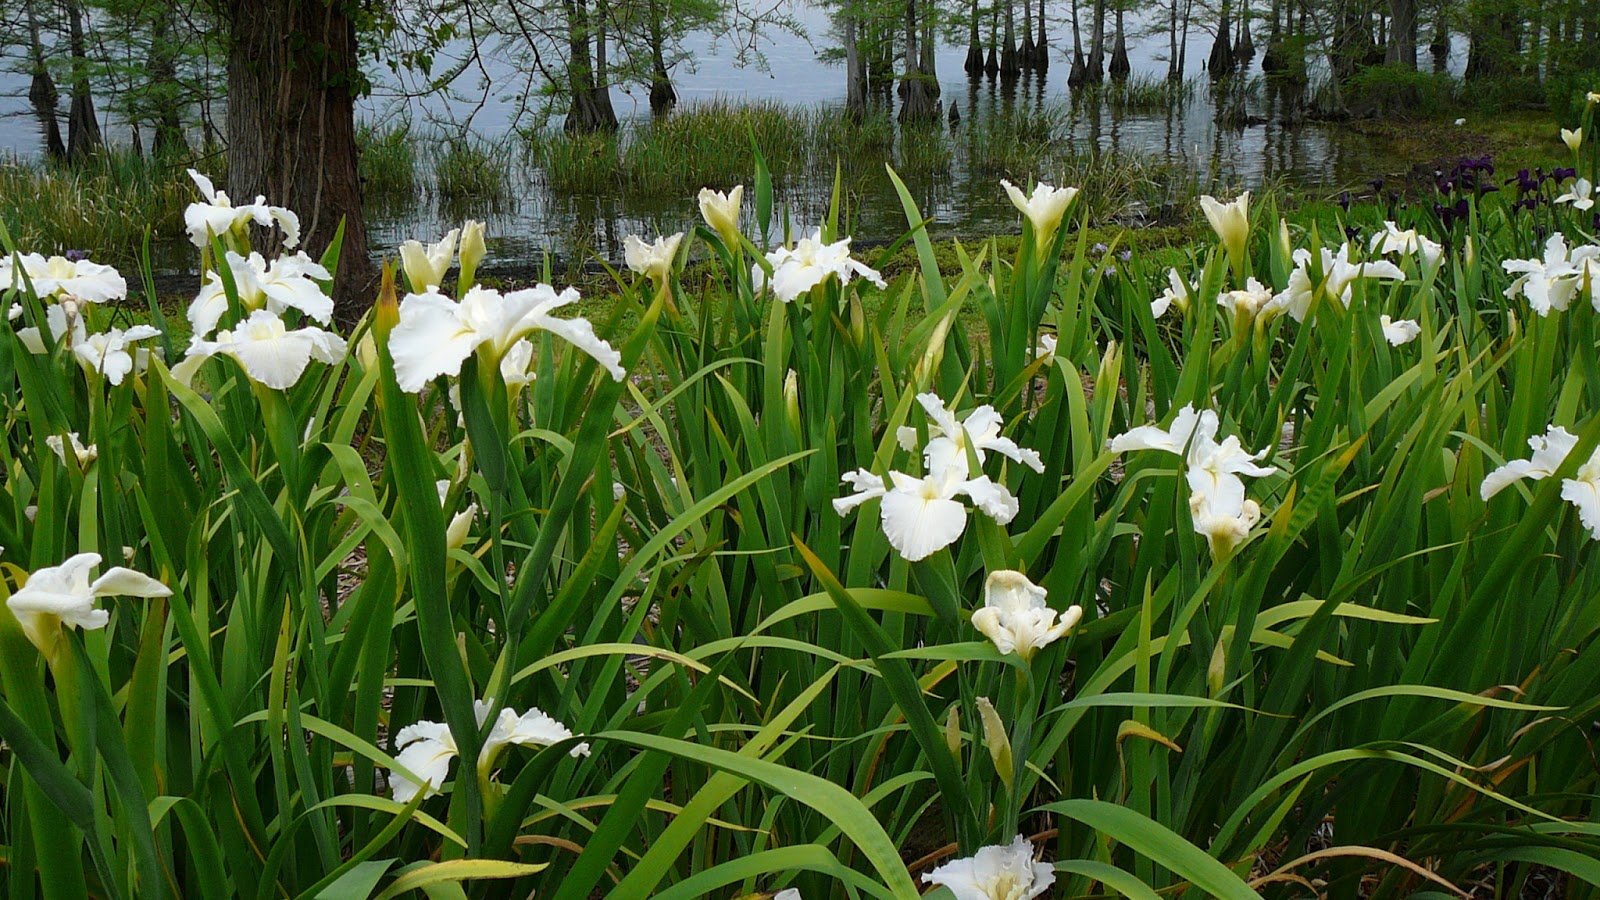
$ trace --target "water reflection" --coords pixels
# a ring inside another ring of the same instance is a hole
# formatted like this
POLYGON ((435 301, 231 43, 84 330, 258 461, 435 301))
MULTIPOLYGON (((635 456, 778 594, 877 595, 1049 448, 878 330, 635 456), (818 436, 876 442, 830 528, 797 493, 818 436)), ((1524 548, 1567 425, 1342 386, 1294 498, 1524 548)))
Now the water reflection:
MULTIPOLYGON (((957 122, 898 132, 887 160, 848 162, 842 175, 844 216, 855 236, 871 243, 893 239, 906 227, 900 205, 881 162, 893 163, 937 233, 974 236, 992 228, 1014 228, 1016 216, 995 184, 1000 177, 1067 178, 1082 168, 1045 163, 1034 169, 1015 157, 1025 148, 985 148, 998 117, 1022 122, 1015 127, 1048 129, 1051 154, 1064 159, 1093 155, 1138 157, 1144 170, 1171 181, 1189 179, 1204 189, 1235 190, 1282 178, 1302 184, 1334 186, 1364 180, 1374 169, 1395 164, 1369 137, 1344 136, 1337 128, 1304 121, 1303 96, 1253 78, 1216 86, 1192 85, 1189 100, 1152 109, 1121 105, 1109 93, 1055 94, 1049 77, 1031 73, 1015 79, 981 77, 945 85, 942 94, 957 122)), ((498 241, 491 244, 491 256, 526 261, 549 253, 559 258, 599 254, 616 260, 626 234, 680 231, 696 224, 692 196, 662 199, 556 192, 535 164, 515 162, 509 199, 501 208, 465 206, 445 213, 429 203, 376 215, 371 230, 378 246, 392 246, 407 238, 432 236, 449 229, 464 213, 487 218, 498 241)), ((825 215, 832 190, 832 164, 780 182, 778 218, 806 230, 825 215)), ((1128 220, 1138 222, 1160 214, 1171 189, 1131 205, 1128 220)), ((892 111, 894 99, 874 91, 877 104, 892 111)))
MULTIPOLYGON (((1197 28, 1184 55, 1189 80, 1179 89, 1167 85, 1166 38, 1154 20, 1161 11, 1130 15, 1127 29, 1133 77, 1125 88, 1069 89, 1071 45, 1065 11, 1052 9, 1040 33, 1049 35, 1055 66, 1013 77, 965 74, 966 38, 936 48, 942 100, 950 114, 936 130, 897 133, 890 156, 936 232, 962 235, 1015 226, 1015 214, 995 184, 999 177, 1065 179, 1082 170, 1059 163, 1059 158, 1103 154, 1136 156, 1168 183, 1183 178, 1216 191, 1252 187, 1277 178, 1332 187, 1359 181, 1399 163, 1381 142, 1307 120, 1304 92, 1264 81, 1258 62, 1231 79, 1212 84, 1199 72, 1211 37, 1197 28), (1057 161, 1031 168, 1021 146, 994 147, 997 117, 1024 123, 1016 127, 1047 129, 1057 161)), ((510 167, 507 197, 442 206, 428 164, 419 165, 414 201, 370 210, 373 247, 390 249, 407 238, 433 239, 469 215, 489 222, 492 258, 527 263, 547 254, 582 258, 595 252, 617 260, 624 235, 691 228, 696 212, 692 196, 659 199, 559 192, 523 151, 528 82, 513 58, 488 55, 482 61, 491 88, 458 105, 446 96, 415 97, 386 72, 374 72, 379 87, 362 111, 370 119, 443 123, 447 129, 469 130, 502 149, 510 167)), ((765 70, 735 68, 731 49, 707 38, 690 46, 694 70, 673 73, 681 109, 710 99, 775 100, 802 106, 841 108, 845 89, 843 68, 818 61, 829 26, 827 9, 794 0, 784 1, 816 43, 794 34, 774 34, 762 49, 765 70)), ((846 217, 854 234, 870 242, 892 239, 906 227, 896 195, 880 161, 851 160, 842 175, 846 217)), ((832 163, 782 185, 780 216, 807 229, 824 215, 832 187, 832 163)), ((0 152, 34 153, 38 138, 24 126, 26 79, 0 72, 0 152)), ((886 59, 869 59, 868 98, 892 117, 897 100, 886 59)), ((1122 211, 1130 222, 1159 217, 1175 189, 1157 187, 1122 211)), ((642 92, 617 88, 612 103, 620 113, 634 112, 623 133, 649 124, 642 92)))

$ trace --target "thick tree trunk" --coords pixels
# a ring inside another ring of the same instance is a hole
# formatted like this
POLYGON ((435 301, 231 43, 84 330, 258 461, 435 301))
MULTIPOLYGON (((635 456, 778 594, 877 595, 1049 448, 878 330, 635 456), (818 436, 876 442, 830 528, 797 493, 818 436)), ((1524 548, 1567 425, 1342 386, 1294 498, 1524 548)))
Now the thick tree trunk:
POLYGON ((28 0, 25 7, 30 43, 30 80, 29 98, 40 124, 41 135, 48 158, 58 160, 65 158, 66 148, 61 136, 57 114, 58 90, 46 67, 34 0, 28 0))
POLYGON ((1385 63, 1415 70, 1417 63, 1416 43, 1417 31, 1416 0, 1389 0, 1391 24, 1385 63))
POLYGON ((1070 9, 1073 40, 1073 60, 1069 71, 1068 80, 1069 86, 1076 87, 1086 82, 1088 77, 1086 63, 1083 50, 1078 0, 1072 0, 1070 9))
POLYGON ((1234 65, 1234 56, 1231 44, 1230 24, 1231 10, 1228 0, 1222 0, 1219 25, 1208 61, 1208 71, 1213 79, 1230 75, 1234 65))
POLYGON ((939 108, 931 92, 926 78, 921 70, 921 55, 919 49, 919 28, 917 18, 917 0, 905 0, 905 44, 904 77, 902 83, 902 103, 898 118, 901 123, 925 125, 937 121, 939 108))
POLYGON ((1106 0, 1095 0, 1093 11, 1093 31, 1091 37, 1091 46, 1088 58, 1086 75, 1090 83, 1099 84, 1104 82, 1105 60, 1105 24, 1106 0))
POLYGON ((866 68, 865 61, 859 49, 857 16, 853 11, 847 9, 843 11, 844 21, 843 25, 845 47, 847 87, 846 98, 846 113, 851 120, 858 123, 864 118, 866 110, 865 90, 866 86, 866 68))
POLYGON ((1131 71, 1131 67, 1127 52, 1124 23, 1124 12, 1122 7, 1119 3, 1116 13, 1116 33, 1110 61, 1109 72, 1113 81, 1121 82, 1126 81, 1131 71))
POLYGON ((263 194, 270 203, 294 209, 301 218, 301 245, 315 259, 326 249, 343 223, 344 232, 333 294, 339 321, 349 323, 373 303, 374 270, 370 262, 357 163, 352 85, 359 83, 358 45, 354 24, 343 12, 343 5, 322 0, 230 0, 226 10, 230 28, 227 107, 228 193, 240 203, 263 194))
POLYGON ((999 44, 999 2, 991 3, 991 14, 989 42, 989 46, 984 67, 985 73, 992 78, 998 73, 1000 68, 997 49, 999 44))
POLYGON ((1282 0, 1272 0, 1270 11, 1269 33, 1262 61, 1262 72, 1269 76, 1281 74, 1286 68, 1283 58, 1282 35, 1280 29, 1280 17, 1282 13, 1282 0))
POLYGON ((587 0, 562 0, 567 20, 569 53, 568 72, 569 110, 563 126, 566 133, 590 133, 616 130, 618 123, 609 101, 609 96, 600 86, 595 72, 596 64, 591 54, 592 29, 587 0))
POLYGON ((69 22, 69 40, 73 67, 68 125, 67 158, 75 162, 84 160, 103 146, 103 138, 95 112, 88 74, 81 6, 76 0, 69 0, 67 7, 69 22))
POLYGON ((1044 0, 1039 0, 1036 19, 1037 37, 1035 45, 1035 70, 1042 75, 1047 72, 1049 65, 1049 43, 1046 25, 1045 7, 1044 0))
POLYGON ((1030 69, 1035 65, 1036 51, 1032 35, 1032 9, 1031 0, 1023 0, 1023 11, 1022 38, 1018 52, 1018 61, 1021 68, 1030 69))
POLYGON ((1169 0, 1168 13, 1168 64, 1167 81, 1172 82, 1182 81, 1182 74, 1179 58, 1178 43, 1178 0, 1169 0))
POLYGON ((668 112, 675 106, 677 99, 664 59, 663 42, 664 44, 661 0, 649 0, 649 37, 652 60, 652 70, 650 92, 650 102, 652 113, 658 115, 668 112))
POLYGON ((1193 9, 1193 0, 1184 0, 1184 9, 1181 19, 1181 30, 1179 44, 1179 73, 1187 73, 1187 53, 1193 9))
POLYGON ((1247 66, 1249 61, 1255 55, 1255 48, 1251 28, 1251 18, 1249 0, 1241 0, 1239 38, 1236 42, 1234 49, 1237 64, 1242 67, 1247 66))
POLYGON ((1013 77, 1020 73, 1021 66, 1017 56, 1017 47, 1015 37, 1015 0, 1004 0, 1004 37, 1000 57, 1000 71, 1002 75, 1013 77))
POLYGON ((979 10, 977 0, 971 0, 970 7, 970 27, 968 48, 964 65, 964 69, 969 76, 975 77, 982 72, 984 64, 983 52, 980 40, 979 27, 979 10))
POLYGON ((931 96, 937 100, 942 93, 937 76, 936 50, 934 24, 937 13, 936 0, 923 0, 925 7, 921 14, 921 33, 919 70, 925 81, 931 96))
POLYGON ((618 122, 609 90, 608 45, 608 28, 610 17, 608 0, 596 0, 593 20, 594 26, 594 44, 595 48, 594 69, 595 99, 601 110, 602 116, 614 123, 618 122))

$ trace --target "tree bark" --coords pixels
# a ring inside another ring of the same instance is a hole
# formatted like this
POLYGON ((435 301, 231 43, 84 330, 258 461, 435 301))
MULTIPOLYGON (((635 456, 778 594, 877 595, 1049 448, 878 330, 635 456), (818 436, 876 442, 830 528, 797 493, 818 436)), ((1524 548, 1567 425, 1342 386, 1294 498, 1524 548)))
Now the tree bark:
POLYGON ((1116 33, 1110 61, 1109 72, 1113 81, 1121 82, 1126 80, 1131 72, 1131 67, 1127 52, 1124 25, 1124 12, 1120 2, 1116 10, 1116 33))
POLYGON ((979 31, 979 10, 977 0, 970 0, 970 20, 969 43, 964 65, 964 69, 969 76, 975 77, 983 71, 984 61, 979 31))
POLYGON ((1010 77, 1014 77, 1021 72, 1021 66, 1017 57, 1017 47, 1015 37, 1015 0, 1004 0, 1004 37, 1000 55, 1000 74, 1010 77))
POLYGON ((1232 74, 1234 59, 1231 43, 1230 25, 1231 11, 1229 0, 1222 0, 1219 25, 1211 53, 1208 59, 1208 72, 1212 78, 1220 78, 1232 74))
POLYGON ((1416 51, 1417 31, 1416 0, 1388 0, 1391 19, 1390 33, 1385 60, 1387 64, 1396 65, 1415 70, 1417 65, 1417 55, 1416 51))
POLYGON ((1087 66, 1083 50, 1078 0, 1072 0, 1070 9, 1073 40, 1073 60, 1069 71, 1068 80, 1069 86, 1077 87, 1087 81, 1087 66))
POLYGON ((595 63, 591 53, 592 29, 587 0, 562 0, 567 21, 569 56, 567 68, 569 100, 570 106, 563 126, 566 133, 590 133, 616 130, 618 123, 607 96, 603 103, 595 72, 595 63))
POLYGON ((898 119, 903 124, 925 124, 937 121, 939 110, 921 70, 921 55, 919 49, 919 27, 917 17, 917 0, 905 0, 905 50, 902 101, 898 119))
POLYGON ((1178 42, 1178 0, 1169 0, 1168 13, 1168 66, 1167 81, 1176 82, 1182 79, 1177 42, 1178 42))
POLYGON ((668 112, 675 106, 677 99, 664 58, 663 45, 664 39, 661 0, 649 0, 649 35, 652 69, 650 91, 650 102, 652 113, 658 115, 668 112))
POLYGON ((844 20, 843 24, 846 64, 847 91, 846 96, 846 113, 851 120, 858 123, 864 118, 866 110, 865 90, 866 86, 866 63, 860 52, 858 38, 858 24, 856 13, 847 7, 842 13, 844 20))
POLYGON ((95 111, 88 75, 81 6, 77 0, 69 0, 67 7, 69 22, 69 42, 73 65, 68 127, 67 158, 74 162, 81 162, 103 146, 103 139, 95 111))
POLYGON ((1044 0, 1039 0, 1036 20, 1037 24, 1037 39, 1035 45, 1035 70, 1042 75, 1047 72, 1049 65, 1049 44, 1046 26, 1045 7, 1044 0))
POLYGON ((1251 18, 1249 0, 1241 0, 1239 15, 1240 24, 1239 31, 1239 37, 1234 46, 1236 61, 1241 67, 1247 66, 1248 62, 1255 54, 1255 48, 1251 28, 1251 18))
POLYGON ((263 194, 270 203, 294 209, 301 218, 301 245, 314 258, 321 256, 343 223, 344 232, 334 286, 336 315, 342 323, 350 323, 373 302, 374 271, 370 261, 358 170, 354 118, 354 90, 361 81, 356 31, 341 2, 324 0, 229 0, 226 10, 229 27, 227 130, 230 196, 246 203, 263 194))
POLYGON ((595 62, 593 76, 595 87, 595 101, 601 110, 602 116, 616 127, 618 120, 614 110, 609 90, 608 45, 608 26, 610 22, 609 0, 595 0, 594 27, 595 62))
POLYGON ((59 94, 46 66, 34 0, 28 0, 25 7, 30 43, 30 79, 29 99, 39 120, 42 138, 48 158, 56 160, 65 159, 66 148, 61 136, 56 108, 59 98, 59 94))
POLYGON ((1095 0, 1093 11, 1093 28, 1086 75, 1090 83, 1099 84, 1104 82, 1105 60, 1105 22, 1106 0, 1095 0))
POLYGON ((1022 39, 1018 50, 1019 66, 1024 69, 1031 69, 1034 65, 1036 57, 1036 49, 1034 45, 1032 34, 1032 7, 1031 0, 1023 0, 1023 10, 1022 39))

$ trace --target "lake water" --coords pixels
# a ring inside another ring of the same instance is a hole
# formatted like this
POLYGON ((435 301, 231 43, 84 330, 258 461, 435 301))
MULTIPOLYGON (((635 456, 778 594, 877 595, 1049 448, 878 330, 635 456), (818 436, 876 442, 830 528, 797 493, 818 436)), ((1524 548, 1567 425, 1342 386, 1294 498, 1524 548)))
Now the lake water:
MULTIPOLYGON (((959 106, 965 126, 999 109, 1045 107, 1064 109, 1059 136, 1074 153, 1107 152, 1136 154, 1191 170, 1203 185, 1227 189, 1252 187, 1277 177, 1327 187, 1360 182, 1373 173, 1406 165, 1367 137, 1349 136, 1339 127, 1314 124, 1286 125, 1259 90, 1242 109, 1263 122, 1245 127, 1218 124, 1218 104, 1207 89, 1202 67, 1213 39, 1196 24, 1189 39, 1186 74, 1201 86, 1182 108, 1154 112, 1118 111, 1107 104, 1076 103, 1066 83, 1072 45, 1066 5, 1053 0, 1047 11, 1052 66, 1045 77, 1029 76, 1009 87, 990 79, 969 80, 962 69, 966 44, 938 43, 936 58, 942 101, 959 106)), ((537 167, 518 164, 512 168, 510 197, 495 207, 465 211, 489 222, 491 261, 529 263, 544 255, 595 251, 616 260, 625 234, 680 230, 695 223, 693 198, 645 202, 623 196, 564 196, 550 190, 537 167)), ((843 67, 818 61, 829 45, 827 11, 798 0, 780 0, 807 35, 771 30, 758 45, 766 65, 735 66, 733 42, 700 35, 688 40, 693 66, 681 65, 672 73, 681 105, 714 99, 770 100, 799 105, 841 105, 845 89, 843 67)), ((517 133, 536 124, 520 111, 528 79, 510 56, 488 45, 481 64, 456 80, 452 96, 408 97, 414 78, 398 79, 385 70, 373 73, 378 89, 362 103, 362 115, 372 120, 398 117, 443 128, 465 128, 495 144, 521 140, 517 133)), ((960 153, 954 155, 949 172, 910 183, 933 229, 960 235, 1016 226, 1016 216, 991 178, 968 178, 960 153)), ((425 199, 371 217, 373 249, 380 253, 407 238, 431 239, 457 224, 458 209, 447 216, 425 199)), ((0 155, 36 156, 40 140, 26 98, 27 78, 10 71, 0 74, 0 155)), ((874 175, 857 179, 855 234, 869 240, 893 239, 905 227, 888 180, 874 175)), ((1135 76, 1165 76, 1165 34, 1139 37, 1148 23, 1142 15, 1128 17, 1129 55, 1135 76)), ((792 185, 783 198, 797 227, 808 227, 822 213, 830 183, 792 185)), ((648 91, 638 87, 612 89, 617 115, 633 121, 648 121, 648 91)), ((1457 69, 1465 54, 1458 47, 1450 63, 1457 69)), ((1259 75, 1259 54, 1246 76, 1259 75)), ((442 58, 435 71, 449 68, 442 58)))

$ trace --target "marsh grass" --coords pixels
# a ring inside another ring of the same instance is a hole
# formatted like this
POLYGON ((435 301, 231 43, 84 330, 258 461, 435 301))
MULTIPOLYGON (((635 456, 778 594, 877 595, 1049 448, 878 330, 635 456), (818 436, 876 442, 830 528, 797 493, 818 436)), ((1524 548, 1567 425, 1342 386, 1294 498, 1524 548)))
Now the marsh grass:
POLYGON ((685 196, 707 185, 730 185, 746 179, 754 164, 752 142, 760 148, 775 179, 790 178, 803 168, 809 154, 810 118, 808 110, 771 101, 747 102, 716 100, 690 105, 636 129, 622 152, 623 177, 628 190, 646 195, 685 196))
POLYGON ((951 139, 941 127, 934 126, 925 128, 907 129, 902 132, 896 160, 896 170, 906 177, 940 179, 949 177, 955 154, 951 139))
POLYGON ((391 126, 364 122, 358 126, 356 136, 359 152, 359 166, 364 199, 380 209, 401 207, 415 202, 417 191, 417 143, 408 122, 402 121, 391 126))
POLYGON ((543 170, 548 186, 557 193, 583 195, 615 193, 622 188, 619 173, 619 148, 615 137, 596 133, 592 135, 556 135, 535 138, 527 153, 533 163, 543 170))
POLYGON ((983 117, 951 135, 940 127, 901 134, 886 111, 876 109, 853 121, 839 106, 795 107, 773 102, 737 103, 717 100, 687 105, 668 115, 612 135, 541 134, 529 138, 527 158, 544 172, 549 187, 556 192, 583 195, 614 194, 651 200, 693 195, 700 187, 739 184, 754 165, 752 141, 758 146, 779 190, 830 184, 836 171, 877 173, 889 162, 911 178, 949 176, 964 159, 969 171, 984 177, 997 173, 1022 178, 1044 172, 1059 152, 1068 120, 1064 107, 983 117))
POLYGON ((1196 79, 1185 79, 1173 82, 1163 76, 1147 73, 1134 75, 1122 83, 1108 85, 1103 90, 1103 98, 1114 113, 1159 113, 1188 104, 1198 93, 1198 83, 1196 79))
POLYGON ((1137 154, 1096 152, 1089 154, 1066 156, 1052 162, 1039 179, 1058 184, 1093 185, 1094 189, 1080 193, 1080 202, 1085 205, 1091 222, 1129 224, 1176 224, 1191 218, 1196 199, 1205 192, 1228 193, 1217 186, 1205 183, 1192 167, 1137 154))
POLYGON ((183 208, 194 198, 194 186, 185 173, 186 161, 151 160, 127 150, 111 149, 75 166, 12 159, 0 161, 0 220, 8 222, 17 241, 40 252, 63 253, 68 250, 88 250, 98 262, 131 267, 138 262, 147 227, 154 245, 183 237, 183 208))
POLYGON ((436 136, 421 143, 428 148, 426 162, 431 178, 432 193, 442 210, 453 213, 500 211, 510 202, 514 160, 509 145, 495 145, 482 138, 470 135, 436 136))
POLYGON ((964 134, 965 158, 968 169, 975 177, 990 178, 1004 177, 1016 181, 1045 172, 1070 147, 1068 109, 1063 106, 1048 106, 1035 110, 1021 110, 982 117, 967 126, 964 134))

